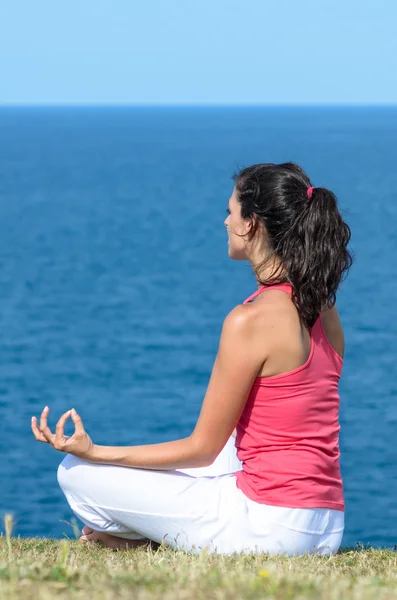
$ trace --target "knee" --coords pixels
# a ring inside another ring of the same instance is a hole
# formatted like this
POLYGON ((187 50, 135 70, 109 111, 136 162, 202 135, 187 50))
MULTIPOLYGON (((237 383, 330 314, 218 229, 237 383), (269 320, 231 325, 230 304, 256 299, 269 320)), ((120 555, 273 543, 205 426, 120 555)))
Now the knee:
POLYGON ((76 457, 72 455, 67 454, 60 464, 57 470, 57 480, 59 485, 63 490, 69 488, 74 475, 73 468, 79 464, 80 460, 76 457))

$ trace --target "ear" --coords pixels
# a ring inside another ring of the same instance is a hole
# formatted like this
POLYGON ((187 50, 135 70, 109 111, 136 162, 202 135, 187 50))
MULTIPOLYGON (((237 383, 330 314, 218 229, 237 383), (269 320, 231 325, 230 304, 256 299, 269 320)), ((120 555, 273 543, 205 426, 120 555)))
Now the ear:
POLYGON ((253 214, 252 216, 247 219, 247 234, 251 234, 252 236, 252 232, 257 232, 255 231, 259 228, 260 222, 260 221, 257 215, 253 214))

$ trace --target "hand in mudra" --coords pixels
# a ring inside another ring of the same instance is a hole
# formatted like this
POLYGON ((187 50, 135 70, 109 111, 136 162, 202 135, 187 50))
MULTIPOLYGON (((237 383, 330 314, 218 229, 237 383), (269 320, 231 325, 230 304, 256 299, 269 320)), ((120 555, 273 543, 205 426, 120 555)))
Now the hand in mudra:
POLYGON ((36 417, 32 417, 31 424, 32 431, 37 441, 51 444, 54 449, 88 460, 90 456, 93 446, 93 442, 86 432, 83 425, 81 418, 74 409, 68 411, 61 416, 55 428, 55 433, 52 433, 47 423, 49 408, 45 406, 40 418, 40 425, 38 425, 36 417), (64 431, 65 423, 70 416, 75 426, 75 433, 71 436, 65 436, 64 431))

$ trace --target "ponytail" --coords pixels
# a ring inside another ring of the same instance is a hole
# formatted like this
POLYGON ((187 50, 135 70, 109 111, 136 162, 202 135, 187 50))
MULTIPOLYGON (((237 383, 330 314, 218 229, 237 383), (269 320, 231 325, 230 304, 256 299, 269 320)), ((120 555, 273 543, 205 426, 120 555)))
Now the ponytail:
POLYGON ((306 326, 311 328, 322 310, 334 306, 336 299, 336 292, 343 278, 352 264, 352 258, 347 249, 351 236, 350 228, 343 220, 339 212, 335 195, 330 191, 324 188, 314 188, 311 195, 300 215, 286 234, 282 236, 275 249, 276 253, 281 259, 287 271, 289 281, 292 285, 294 293, 293 300, 306 326))

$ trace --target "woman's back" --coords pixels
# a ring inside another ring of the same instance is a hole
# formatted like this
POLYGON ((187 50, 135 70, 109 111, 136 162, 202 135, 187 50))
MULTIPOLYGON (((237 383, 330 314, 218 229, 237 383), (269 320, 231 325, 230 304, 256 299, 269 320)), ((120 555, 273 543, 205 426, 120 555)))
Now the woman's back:
MULTIPOLYGON (((257 326, 257 335, 252 343, 256 343, 262 348, 264 364, 257 376, 266 377, 289 372, 299 367, 305 363, 310 353, 311 341, 309 330, 303 327, 299 319, 298 312, 290 297, 290 286, 286 284, 283 286, 273 286, 266 290, 266 294, 263 293, 265 285, 245 300, 243 304, 249 304, 249 309, 256 312, 257 326)), ((336 306, 321 313, 321 320, 326 338, 335 351, 343 360, 344 352, 344 335, 342 326, 336 306)))
MULTIPOLYGON (((338 383, 341 374, 343 359, 326 337, 321 315, 309 331, 302 329, 302 336, 293 328, 289 339, 285 329, 293 323, 295 310, 290 299, 292 288, 288 283, 269 288, 264 286, 246 300, 245 305, 260 295, 273 297, 276 304, 270 312, 275 318, 267 317, 271 340, 263 367, 253 385, 246 405, 237 427, 236 445, 239 460, 243 462, 243 470, 237 474, 237 484, 248 497, 257 502, 273 505, 298 508, 332 508, 344 511, 343 490, 340 472, 338 435, 340 427, 338 420, 339 402, 338 383), (290 319, 285 326, 277 321, 289 311, 290 319), (284 306, 279 291, 286 300, 284 306), (283 357, 283 348, 288 357, 283 357), (277 310, 277 301, 281 307, 277 310)), ((343 334, 338 316, 327 315, 327 329, 331 332, 335 344, 341 351, 343 343, 343 334)), ((256 310, 264 309, 258 302, 256 310)))

